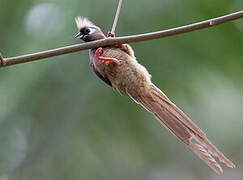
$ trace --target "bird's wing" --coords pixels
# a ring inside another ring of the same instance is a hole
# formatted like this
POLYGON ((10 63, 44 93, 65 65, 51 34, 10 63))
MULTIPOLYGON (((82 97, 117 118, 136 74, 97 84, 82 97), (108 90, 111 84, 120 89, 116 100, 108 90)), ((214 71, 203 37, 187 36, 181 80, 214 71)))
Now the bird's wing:
POLYGON ((107 84, 112 87, 112 84, 110 80, 106 77, 105 77, 99 73, 97 69, 95 67, 93 63, 89 65, 91 65, 91 67, 97 76, 107 84))

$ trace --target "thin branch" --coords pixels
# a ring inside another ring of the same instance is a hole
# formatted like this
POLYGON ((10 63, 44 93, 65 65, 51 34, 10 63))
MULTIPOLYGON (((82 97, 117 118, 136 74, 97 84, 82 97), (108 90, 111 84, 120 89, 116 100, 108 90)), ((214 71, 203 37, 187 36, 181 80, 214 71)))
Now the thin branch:
POLYGON ((1 62, 0 67, 8 66, 32 61, 46 58, 65 54, 76 52, 83 50, 89 49, 118 44, 131 43, 139 42, 144 41, 167 37, 175 35, 189 32, 210 27, 221 24, 241 18, 243 18, 243 11, 239 11, 234 13, 208 20, 188 25, 170 29, 161 31, 154 32, 143 34, 127 36, 114 38, 109 38, 80 44, 72 45, 60 48, 44 51, 32 54, 25 55, 21 56, 0 59, 1 62))
POLYGON ((111 32, 111 34, 115 34, 115 31, 118 20, 121 7, 122 3, 122 0, 119 0, 119 3, 117 8, 116 13, 113 24, 111 32))

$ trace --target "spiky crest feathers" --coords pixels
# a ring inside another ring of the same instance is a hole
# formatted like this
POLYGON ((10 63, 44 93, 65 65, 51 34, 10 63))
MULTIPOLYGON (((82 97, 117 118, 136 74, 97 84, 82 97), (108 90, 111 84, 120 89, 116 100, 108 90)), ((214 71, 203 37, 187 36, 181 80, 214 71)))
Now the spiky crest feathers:
POLYGON ((84 28, 85 27, 94 27, 99 29, 99 27, 98 27, 92 23, 89 19, 84 17, 79 16, 75 18, 75 21, 78 29, 80 30, 84 28))

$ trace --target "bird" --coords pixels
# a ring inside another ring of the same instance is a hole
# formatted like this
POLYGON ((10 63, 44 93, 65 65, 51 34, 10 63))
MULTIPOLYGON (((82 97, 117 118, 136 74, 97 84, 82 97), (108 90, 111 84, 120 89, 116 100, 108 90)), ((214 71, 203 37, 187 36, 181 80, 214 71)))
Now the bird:
MULTIPOLYGON (((137 62, 134 52, 130 45, 126 44, 117 44, 117 45, 101 47, 92 49, 89 50, 90 65, 96 75, 103 81, 121 94, 129 96, 133 100, 145 108, 149 112, 153 114, 156 119, 174 135, 185 144, 194 152, 210 167, 218 174, 222 174, 223 170, 219 164, 215 159, 214 156, 227 166, 231 168, 235 168, 235 164, 223 155, 210 141, 206 136, 206 134, 181 110, 157 87, 151 82, 151 76, 144 66, 143 66, 137 62)), ((75 19, 78 30, 79 31, 75 38, 88 42, 114 37, 116 35, 109 33, 106 37, 100 28, 93 23, 87 18, 78 16, 75 19)))

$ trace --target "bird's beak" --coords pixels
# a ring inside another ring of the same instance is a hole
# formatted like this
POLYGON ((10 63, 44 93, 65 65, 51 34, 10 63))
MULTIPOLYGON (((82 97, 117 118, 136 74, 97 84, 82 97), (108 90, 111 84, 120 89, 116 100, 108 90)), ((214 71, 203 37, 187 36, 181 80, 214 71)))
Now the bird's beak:
POLYGON ((83 35, 80 31, 75 37, 77 39, 82 39, 83 35))

